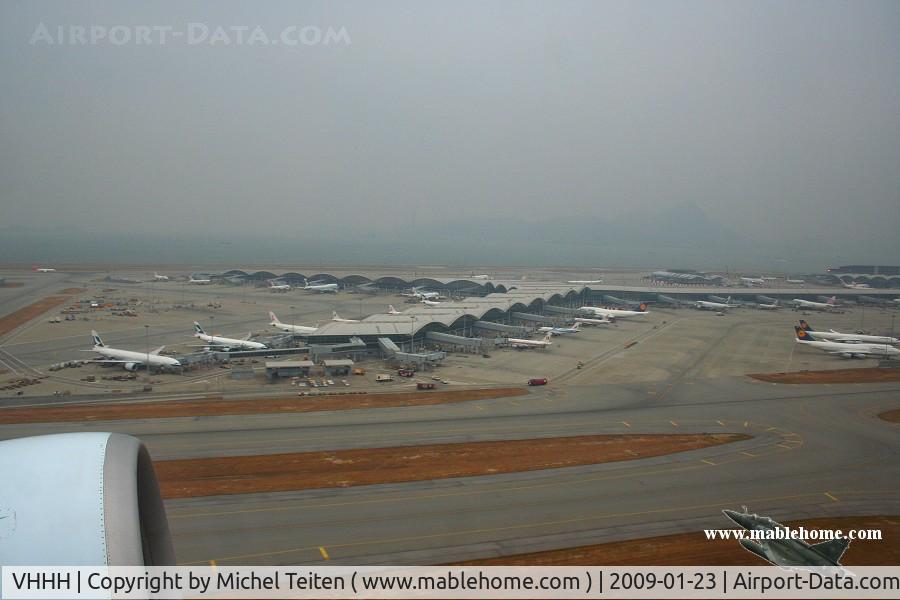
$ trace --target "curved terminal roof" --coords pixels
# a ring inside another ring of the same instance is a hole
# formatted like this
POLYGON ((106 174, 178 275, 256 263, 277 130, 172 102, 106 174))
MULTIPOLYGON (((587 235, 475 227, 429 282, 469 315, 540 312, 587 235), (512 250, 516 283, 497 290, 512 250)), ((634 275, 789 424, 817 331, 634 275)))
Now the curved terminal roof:
POLYGON ((398 315, 376 314, 355 323, 330 322, 323 325, 314 333, 310 335, 310 340, 320 337, 371 336, 399 335, 405 336, 431 330, 440 331, 453 330, 468 321, 502 319, 511 312, 540 310, 545 304, 568 302, 580 297, 587 288, 579 286, 532 284, 506 293, 492 293, 482 297, 475 297, 456 302, 441 302, 439 306, 414 305, 398 315))
POLYGON ((343 286, 375 286, 400 289, 417 288, 450 292, 467 292, 475 294, 488 294, 496 292, 504 292, 515 287, 518 282, 502 282, 479 280, 421 277, 410 280, 406 280, 395 276, 387 276, 372 278, 359 274, 341 276, 325 273, 307 274, 288 272, 279 275, 269 271, 246 272, 242 270, 233 269, 216 276, 221 279, 244 279, 250 281, 282 280, 292 283, 301 283, 305 281, 320 283, 337 283, 343 286))

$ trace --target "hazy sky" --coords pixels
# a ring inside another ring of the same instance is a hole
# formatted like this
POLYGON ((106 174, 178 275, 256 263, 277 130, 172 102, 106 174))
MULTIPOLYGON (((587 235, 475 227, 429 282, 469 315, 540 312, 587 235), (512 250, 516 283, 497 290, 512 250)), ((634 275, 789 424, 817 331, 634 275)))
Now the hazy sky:
POLYGON ((0 10, 0 227, 60 225, 88 230, 206 232, 312 235, 337 229, 395 232, 448 218, 513 216, 530 220, 648 214, 693 201, 715 220, 762 244, 781 243, 799 234, 827 246, 832 240, 871 235, 886 261, 900 261, 900 6, 899 2, 631 2, 407 2, 2 2, 0 10), (124 43, 48 43, 69 26, 124 27, 133 39, 124 43), (185 33, 178 39, 136 44, 137 28, 156 26, 185 33), (239 42, 232 26, 257 27, 275 44, 239 42), (220 26, 229 34, 228 43, 201 35, 220 26), (330 28, 338 35, 329 43, 310 43, 330 28), (303 30, 308 44, 285 45, 303 30))

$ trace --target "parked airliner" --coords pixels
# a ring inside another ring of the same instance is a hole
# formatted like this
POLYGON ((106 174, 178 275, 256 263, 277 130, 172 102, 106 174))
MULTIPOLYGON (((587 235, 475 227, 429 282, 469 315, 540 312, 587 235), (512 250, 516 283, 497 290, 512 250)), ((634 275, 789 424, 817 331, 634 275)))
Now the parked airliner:
POLYGON ((164 275, 160 275, 156 272, 154 272, 154 280, 157 281, 169 281, 169 277, 164 275))
POLYGON ((801 299, 793 299, 796 308, 800 308, 812 310, 820 310, 824 311, 837 309, 836 298, 837 297, 833 296, 826 302, 818 302, 801 299))
POLYGON ((396 310, 393 306, 394 305, 388 305, 388 310, 386 314, 391 315, 398 315, 402 314, 401 312, 396 310))
POLYGON ((180 363, 177 359, 159 355, 166 346, 161 346, 155 349, 144 352, 139 352, 113 348, 106 346, 96 331, 92 330, 93 349, 84 351, 97 353, 104 357, 103 359, 96 359, 89 361, 101 364, 117 364, 129 371, 134 371, 142 366, 161 367, 181 367, 180 363))
POLYGON ((35 267, 34 266, 33 271, 41 273, 51 273, 56 272, 56 269, 52 268, 43 268, 35 267))
POLYGON ((519 349, 545 348, 553 344, 551 340, 553 334, 548 331, 542 340, 536 340, 513 338, 508 338, 507 341, 512 347, 519 349))
POLYGON ((311 284, 304 278, 304 287, 300 289, 308 291, 312 291, 322 293, 337 293, 339 288, 338 284, 334 283, 322 284, 311 284))
POLYGON ((307 334, 314 333, 318 327, 314 327, 298 325, 282 323, 275 314, 276 313, 269 311, 270 324, 271 326, 282 331, 299 334, 307 334))
POLYGON ((341 318, 336 311, 333 311, 333 316, 332 321, 342 323, 359 323, 360 321, 358 320, 341 318))
POLYGON ((286 292, 291 290, 291 286, 286 283, 276 283, 274 279, 269 282, 269 287, 270 291, 275 292, 286 292))
POLYGON ((576 322, 572 327, 552 327, 548 326, 544 327, 541 327, 537 330, 543 333, 550 333, 553 335, 562 335, 569 334, 580 333, 580 322, 576 322))
POLYGON ((574 322, 586 325, 610 325, 614 322, 607 318, 602 319, 598 319, 586 318, 579 317, 574 319, 574 322))
POLYGON ((616 309, 587 306, 582 306, 580 310, 593 312, 594 314, 606 319, 613 318, 627 318, 635 316, 644 316, 650 313, 646 309, 646 304, 641 303, 638 310, 634 310, 616 309))
POLYGON ((207 285, 212 283, 210 279, 206 278, 202 279, 194 279, 192 275, 189 278, 188 283, 192 284, 201 285, 207 285))
POLYGON ((724 303, 720 302, 706 301, 701 300, 695 303, 695 308, 702 310, 711 310, 722 311, 735 307, 730 301, 730 295, 724 303))
POLYGON ((211 335, 205 333, 200 324, 194 320, 195 337, 205 342, 207 346, 211 347, 220 348, 226 351, 236 348, 248 350, 255 350, 268 348, 264 343, 249 341, 250 333, 244 339, 237 339, 211 335))
POLYGON ((900 343, 900 339, 889 336, 883 336, 838 332, 833 329, 827 332, 823 331, 813 330, 806 320, 800 320, 800 327, 807 332, 812 334, 819 340, 852 343, 896 344, 900 343))
POLYGON ((815 337, 815 333, 811 333, 795 325, 796 342, 828 353, 846 358, 859 358, 900 356, 900 349, 887 344, 851 343, 832 341, 821 341, 815 337))

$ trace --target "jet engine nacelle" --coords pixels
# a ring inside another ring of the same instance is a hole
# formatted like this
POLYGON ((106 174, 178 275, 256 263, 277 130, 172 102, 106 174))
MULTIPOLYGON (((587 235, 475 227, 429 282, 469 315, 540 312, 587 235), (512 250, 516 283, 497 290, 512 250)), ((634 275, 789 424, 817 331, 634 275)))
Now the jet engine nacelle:
POLYGON ((123 364, 124 369, 132 372, 137 370, 139 366, 139 363, 133 362, 128 362, 123 364))
POLYGON ((122 434, 93 432, 62 434, 14 439, 0 442, 0 565, 108 565, 112 566, 175 565, 175 558, 164 507, 150 456, 143 444, 136 438, 122 434))
POLYGON ((740 545, 750 552, 769 562, 771 562, 769 558, 765 555, 765 549, 760 545, 751 540, 743 539, 739 541, 740 545))

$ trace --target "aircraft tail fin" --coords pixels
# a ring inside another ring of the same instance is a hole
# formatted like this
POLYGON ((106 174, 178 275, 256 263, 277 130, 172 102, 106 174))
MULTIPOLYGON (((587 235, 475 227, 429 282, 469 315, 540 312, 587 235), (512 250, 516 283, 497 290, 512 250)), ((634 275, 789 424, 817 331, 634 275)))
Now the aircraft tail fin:
POLYGON ((812 545, 811 548, 829 560, 837 564, 848 547, 851 540, 847 539, 836 539, 812 545))
POLYGON ((817 341, 811 334, 810 332, 798 326, 794 327, 797 339, 801 341, 817 341))
POLYGON ((638 311, 641 312, 647 312, 647 304, 642 302, 638 307, 638 311))
POLYGON ((801 319, 800 322, 800 327, 808 332, 816 331, 807 323, 809 322, 806 321, 801 319))
POLYGON ((341 319, 336 311, 333 311, 333 320, 337 321, 337 320, 341 319))
POLYGON ((826 303, 833 306, 837 304, 836 296, 832 296, 832 297, 828 299, 826 303))
POLYGON ((98 333, 94 330, 91 331, 93 345, 99 347, 104 347, 104 344, 98 333))
POLYGON ((205 333, 203 329, 200 324, 196 321, 193 322, 195 333, 197 335, 204 335, 205 333))
POLYGON ((163 345, 155 349, 150 352, 151 355, 158 355, 167 347, 163 345))
POLYGON ((269 317, 271 322, 274 323, 280 323, 279 319, 278 318, 273 311, 269 311, 269 317))
POLYGON ((551 342, 552 340, 553 335, 552 331, 548 331, 543 339, 544 342, 551 342))

